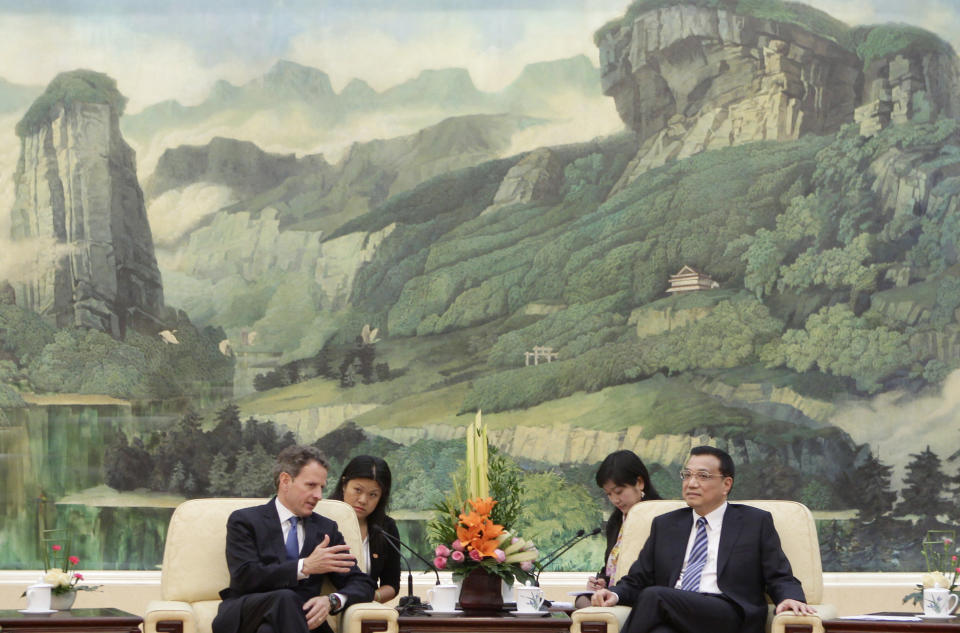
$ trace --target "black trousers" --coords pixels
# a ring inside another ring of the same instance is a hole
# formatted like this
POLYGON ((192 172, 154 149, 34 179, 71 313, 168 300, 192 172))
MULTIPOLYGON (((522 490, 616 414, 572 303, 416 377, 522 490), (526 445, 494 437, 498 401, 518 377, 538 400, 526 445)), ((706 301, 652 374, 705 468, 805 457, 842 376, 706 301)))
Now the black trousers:
MULTIPOLYGON (((291 589, 282 589, 267 592, 244 595, 242 606, 240 625, 237 633, 308 633, 306 618, 302 606, 306 600, 291 589)), ((325 622, 320 626, 326 629, 325 622)))
POLYGON ((624 627, 622 633, 739 633, 743 620, 742 612, 735 603, 719 596, 681 590, 670 587, 651 586, 642 590, 624 627))

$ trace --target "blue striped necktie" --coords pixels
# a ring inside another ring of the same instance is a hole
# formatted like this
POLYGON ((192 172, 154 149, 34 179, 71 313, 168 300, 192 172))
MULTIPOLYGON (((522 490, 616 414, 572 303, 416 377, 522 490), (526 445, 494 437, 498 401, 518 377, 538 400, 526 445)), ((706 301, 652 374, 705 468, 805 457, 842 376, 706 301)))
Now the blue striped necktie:
POLYGON ((706 518, 700 517, 697 522, 697 530, 694 542, 689 555, 681 586, 681 590, 692 591, 699 591, 700 587, 701 574, 707 562, 707 556, 708 544, 706 530, 706 518))
POLYGON ((299 557, 299 550, 300 550, 297 531, 297 524, 298 518, 294 516, 289 519, 291 527, 287 536, 285 543, 285 548, 288 560, 297 560, 299 557))

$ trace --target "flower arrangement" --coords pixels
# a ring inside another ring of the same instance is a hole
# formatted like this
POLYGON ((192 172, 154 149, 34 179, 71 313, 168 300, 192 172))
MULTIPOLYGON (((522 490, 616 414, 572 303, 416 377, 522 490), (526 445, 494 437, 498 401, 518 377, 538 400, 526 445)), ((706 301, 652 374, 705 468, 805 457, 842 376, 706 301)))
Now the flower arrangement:
POLYGON ((926 564, 927 572, 922 575, 916 591, 907 595, 903 599, 904 604, 911 599, 913 604, 919 604, 923 599, 923 590, 936 587, 948 589, 951 593, 957 593, 957 582, 960 575, 960 563, 958 559, 959 549, 955 547, 955 531, 931 530, 926 533, 922 546, 921 552, 926 564))
POLYGON ((455 529, 457 538, 448 544, 441 544, 436 547, 434 565, 439 569, 452 568, 455 581, 476 568, 481 568, 500 577, 511 586, 517 577, 527 578, 531 576, 538 553, 533 543, 512 535, 490 518, 493 507, 497 502, 490 497, 470 499, 466 502, 472 511, 459 513, 455 529))
MULTIPOLYGON (((68 534, 63 540, 65 545, 55 543, 42 549, 42 554, 45 573, 43 577, 43 582, 53 585, 52 594, 59 595, 80 590, 87 591, 93 591, 99 589, 101 585, 83 585, 79 584, 84 580, 84 576, 75 569, 80 561, 78 557, 69 553, 71 541, 68 534)), ((58 532, 64 535, 64 531, 48 531, 47 534, 58 532)), ((42 539, 44 543, 49 539, 42 539)))
POLYGON ((460 580, 475 569, 482 569, 491 574, 498 576, 511 586, 517 578, 523 580, 532 579, 538 552, 533 543, 510 532, 505 526, 516 520, 520 511, 520 489, 519 476, 511 471, 503 458, 489 451, 486 431, 479 412, 467 430, 465 475, 466 483, 466 496, 458 478, 454 478, 454 493, 435 507, 435 517, 429 522, 428 529, 436 544, 434 564, 438 569, 451 569, 455 580, 460 580))

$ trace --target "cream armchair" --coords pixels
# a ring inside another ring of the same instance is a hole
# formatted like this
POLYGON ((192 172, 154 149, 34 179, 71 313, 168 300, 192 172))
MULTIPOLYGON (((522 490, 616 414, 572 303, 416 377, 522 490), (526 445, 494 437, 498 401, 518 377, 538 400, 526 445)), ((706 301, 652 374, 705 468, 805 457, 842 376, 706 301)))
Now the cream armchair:
MULTIPOLYGON (((180 505, 172 515, 167 533, 161 575, 161 600, 148 603, 144 621, 144 633, 209 633, 220 602, 219 591, 229 585, 229 574, 225 557, 226 527, 228 517, 234 510, 265 503, 266 499, 232 498, 189 500, 180 505)), ((397 611, 377 603, 363 603, 350 606, 341 614, 330 619, 332 628, 343 633, 361 633, 361 628, 388 633, 397 633, 397 611)), ((361 547, 360 531, 355 512, 344 502, 323 499, 315 508, 316 512, 337 522, 339 529, 353 552, 359 552, 361 547)), ((328 591, 335 590, 328 580, 328 591)))
MULTIPOLYGON (((774 615, 774 606, 770 604, 766 630, 770 633, 807 630, 813 633, 823 633, 821 619, 835 618, 838 610, 832 605, 820 604, 823 594, 823 578, 816 527, 812 514, 804 505, 792 501, 752 500, 735 502, 757 507, 771 513, 785 553, 790 562, 794 575, 801 581, 808 604, 817 609, 819 616, 803 616, 788 614, 774 615)), ((653 517, 684 506, 685 502, 678 500, 646 501, 633 506, 625 522, 618 569, 613 584, 629 571, 630 564, 636 560, 648 536, 653 517)), ((616 606, 611 608, 589 607, 575 611, 572 616, 571 633, 618 633, 630 611, 630 606, 616 606)))

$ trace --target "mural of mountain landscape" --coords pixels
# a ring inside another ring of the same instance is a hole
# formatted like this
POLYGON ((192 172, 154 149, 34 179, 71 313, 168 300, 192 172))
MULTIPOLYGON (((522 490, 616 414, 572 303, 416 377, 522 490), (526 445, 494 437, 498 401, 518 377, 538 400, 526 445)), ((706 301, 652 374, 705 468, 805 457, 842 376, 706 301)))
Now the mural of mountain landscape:
MULTIPOLYGON (((35 568, 41 529, 68 528, 88 569, 156 569, 171 510, 185 498, 271 494, 271 459, 282 447, 295 442, 317 444, 331 459, 333 476, 355 454, 383 455, 394 470, 392 513, 405 536, 427 549, 425 522, 463 461, 463 432, 478 409, 489 426, 491 442, 522 483, 527 504, 518 531, 547 549, 601 523, 610 508, 592 479, 598 463, 612 450, 633 449, 649 464, 655 485, 666 498, 679 495, 678 471, 690 447, 709 442, 730 451, 738 465, 734 498, 793 498, 815 510, 826 570, 911 570, 920 568, 919 543, 927 529, 953 526, 960 519, 960 59, 946 38, 960 10, 940 14, 938 35, 921 15, 915 20, 891 19, 882 0, 871 0, 873 23, 782 0, 637 0, 599 3, 522 3, 520 9, 405 2, 383 24, 556 24, 573 45, 554 58, 490 55, 501 71, 445 63, 443 57, 410 69, 396 48, 397 75, 348 76, 337 65, 310 64, 304 36, 279 53, 261 42, 262 73, 212 75, 204 93, 189 102, 127 94, 121 69, 107 62, 60 68, 45 85, 0 78, 0 568, 35 568), (572 18, 583 38, 560 28, 572 18)), ((167 28, 167 36, 188 41, 196 27, 170 36, 170 14, 91 13, 73 19, 167 28)), ((339 43, 378 25, 373 6, 342 10, 339 43)), ((559 560, 558 570, 597 568, 604 545, 591 539, 559 560)), ((202 16, 248 24, 252 9, 202 16)), ((254 26, 306 19, 304 6, 254 26)))

